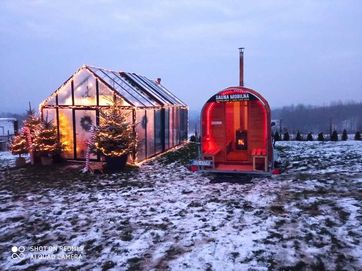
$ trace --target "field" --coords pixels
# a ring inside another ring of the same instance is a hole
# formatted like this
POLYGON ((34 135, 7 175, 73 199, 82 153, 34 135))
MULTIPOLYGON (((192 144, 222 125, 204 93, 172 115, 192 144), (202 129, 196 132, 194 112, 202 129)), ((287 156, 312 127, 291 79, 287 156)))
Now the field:
POLYGON ((0 270, 224 270, 362 270, 362 142, 349 141, 344 142, 281 142, 277 144, 283 158, 288 160, 286 172, 268 179, 258 179, 223 182, 225 176, 213 177, 191 172, 184 167, 176 154, 148 162, 139 168, 129 168, 125 173, 100 175, 84 175, 79 172, 80 164, 69 164, 48 168, 35 168, 13 169, 13 157, 5 153, 0 153, 1 170, 0 175, 0 270), (24 253, 12 260, 12 246, 24 247, 24 253), (58 246, 73 246, 78 252, 61 250, 58 246), (32 251, 35 246, 48 247, 45 251, 32 251))

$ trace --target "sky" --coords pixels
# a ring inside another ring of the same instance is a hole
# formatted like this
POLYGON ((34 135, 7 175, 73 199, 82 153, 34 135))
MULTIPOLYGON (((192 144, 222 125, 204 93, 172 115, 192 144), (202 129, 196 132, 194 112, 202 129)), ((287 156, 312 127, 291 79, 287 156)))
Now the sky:
POLYGON ((133 1, 129 0, 62 0, 0 0, 0 112, 22 113, 27 109, 29 100, 35 108, 56 89, 83 64, 137 73, 153 79, 160 77, 164 85, 189 105, 191 110, 199 110, 209 97, 225 88, 239 84, 239 47, 245 47, 245 86, 258 91, 268 100, 272 109, 293 104, 325 105, 337 101, 362 101, 362 0, 334 0, 296 1, 292 0, 212 1, 180 0, 176 1, 148 0, 133 1))

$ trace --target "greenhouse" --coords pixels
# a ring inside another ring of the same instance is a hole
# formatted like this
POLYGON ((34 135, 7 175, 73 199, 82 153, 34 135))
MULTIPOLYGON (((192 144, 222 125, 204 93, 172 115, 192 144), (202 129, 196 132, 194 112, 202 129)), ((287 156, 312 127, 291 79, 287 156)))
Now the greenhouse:
MULTIPOLYGON (((67 159, 74 160, 85 160, 88 143, 91 133, 91 126, 99 124, 99 112, 110 107, 116 101, 128 112, 129 122, 134 124, 134 130, 137 136, 137 149, 130 157, 131 162, 139 162, 179 145, 187 139, 188 131, 188 106, 162 85, 160 79, 153 81, 144 76, 133 73, 113 71, 89 66, 83 66, 72 75, 61 87, 40 104, 41 117, 52 121, 57 127, 59 140, 64 146, 63 156, 67 159)), ((100 160, 99 154, 91 154, 91 160, 100 160)))

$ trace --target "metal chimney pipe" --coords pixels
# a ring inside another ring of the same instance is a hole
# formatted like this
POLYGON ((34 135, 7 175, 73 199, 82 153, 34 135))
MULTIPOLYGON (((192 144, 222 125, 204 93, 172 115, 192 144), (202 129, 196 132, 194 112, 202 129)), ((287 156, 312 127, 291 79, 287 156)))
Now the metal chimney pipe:
POLYGON ((244 47, 240 47, 242 48, 239 48, 240 63, 239 70, 239 86, 243 87, 244 85, 244 47))

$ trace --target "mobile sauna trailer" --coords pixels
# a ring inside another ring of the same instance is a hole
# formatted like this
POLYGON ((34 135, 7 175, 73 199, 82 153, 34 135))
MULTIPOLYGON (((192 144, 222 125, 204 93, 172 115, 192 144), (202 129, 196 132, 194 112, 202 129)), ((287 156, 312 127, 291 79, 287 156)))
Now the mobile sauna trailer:
POLYGON ((201 114, 201 147, 202 169, 209 172, 232 173, 260 174, 270 174, 273 163, 273 153, 271 137, 271 112, 267 101, 257 92, 243 86, 243 48, 240 48, 240 86, 227 88, 217 93, 210 98, 203 107, 201 114))

